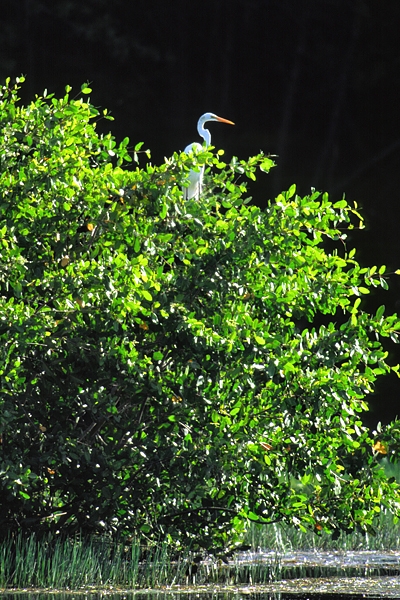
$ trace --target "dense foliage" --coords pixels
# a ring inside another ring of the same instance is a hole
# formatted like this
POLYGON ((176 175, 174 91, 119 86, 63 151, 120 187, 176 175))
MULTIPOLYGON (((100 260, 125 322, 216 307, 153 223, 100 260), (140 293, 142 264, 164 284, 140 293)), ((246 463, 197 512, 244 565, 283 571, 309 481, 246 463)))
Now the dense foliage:
POLYGON ((361 308, 361 299, 371 286, 387 286, 384 267, 361 268, 346 245, 346 231, 361 220, 356 208, 341 200, 333 204, 326 195, 315 191, 301 199, 293 187, 260 210, 247 197, 245 180, 273 167, 271 159, 261 154, 244 161, 222 162, 222 154, 206 148, 196 156, 175 155, 159 167, 126 168, 128 139, 117 145, 113 137, 96 134, 96 120, 105 116, 84 99, 48 95, 25 106, 18 105, 18 87, 7 81, 0 98, 0 404, 0 529, 102 532, 170 538, 210 548, 239 538, 248 519, 264 523, 283 521, 319 531, 371 530, 374 516, 385 506, 399 510, 398 485, 386 478, 378 460, 383 455, 393 458, 400 447, 397 421, 372 437, 362 421, 366 395, 372 391, 376 377, 390 370, 380 338, 397 340, 400 324, 396 315, 384 317, 384 306, 371 316, 361 308), (183 202, 181 186, 192 163, 212 165, 201 201, 183 202))

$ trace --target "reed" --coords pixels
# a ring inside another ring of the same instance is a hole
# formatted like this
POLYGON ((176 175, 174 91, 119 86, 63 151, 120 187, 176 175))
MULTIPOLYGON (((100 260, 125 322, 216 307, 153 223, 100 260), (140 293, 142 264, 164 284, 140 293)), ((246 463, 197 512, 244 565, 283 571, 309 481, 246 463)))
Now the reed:
POLYGON ((178 555, 165 543, 146 550, 145 557, 141 552, 140 545, 136 542, 128 544, 114 542, 110 539, 97 537, 88 538, 62 539, 54 536, 38 539, 35 535, 25 536, 19 534, 3 541, 0 545, 0 587, 4 589, 17 588, 21 589, 36 588, 57 590, 102 589, 111 587, 115 589, 156 588, 180 584, 226 584, 255 582, 263 583, 278 579, 279 565, 276 558, 244 565, 234 559, 227 565, 218 559, 201 561, 192 553, 188 552, 178 555))
POLYGON ((149 550, 145 562, 140 561, 140 545, 135 542, 128 544, 101 537, 65 539, 49 535, 44 538, 39 539, 33 534, 29 536, 19 534, 5 539, 0 545, 0 587, 14 587, 18 588, 33 587, 61 589, 78 589, 84 587, 122 586, 127 587, 154 587, 156 583, 161 581, 168 585, 181 578, 178 565, 170 560, 170 552, 165 544, 149 550))

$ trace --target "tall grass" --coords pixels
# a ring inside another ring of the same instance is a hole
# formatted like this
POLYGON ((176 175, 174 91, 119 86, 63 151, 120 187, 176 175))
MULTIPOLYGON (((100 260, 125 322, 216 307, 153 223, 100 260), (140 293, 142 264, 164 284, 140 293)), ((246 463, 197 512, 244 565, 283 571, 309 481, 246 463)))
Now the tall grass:
POLYGON ((40 540, 33 534, 27 537, 20 534, 9 538, 0 544, 0 588, 48 588, 60 590, 96 589, 108 587, 118 588, 153 588, 177 584, 212 583, 239 583, 256 581, 262 583, 276 579, 277 567, 276 559, 250 565, 244 565, 235 560, 228 566, 219 560, 199 562, 190 552, 175 557, 171 548, 166 543, 147 550, 145 556, 141 561, 141 547, 136 541, 128 545, 114 542, 107 538, 94 537, 87 539, 63 539, 53 536, 40 540))
POLYGON ((138 543, 125 544, 114 542, 107 538, 95 537, 88 539, 63 539, 48 535, 45 539, 37 539, 34 534, 27 537, 21 534, 7 539, 0 544, 0 587, 33 587, 63 589, 78 589, 84 587, 102 587, 110 585, 128 587, 153 587, 162 580, 165 584, 173 584, 176 579, 182 579, 181 571, 183 567, 180 562, 171 563, 169 548, 164 544, 148 551, 146 561, 140 562, 140 547, 138 543))

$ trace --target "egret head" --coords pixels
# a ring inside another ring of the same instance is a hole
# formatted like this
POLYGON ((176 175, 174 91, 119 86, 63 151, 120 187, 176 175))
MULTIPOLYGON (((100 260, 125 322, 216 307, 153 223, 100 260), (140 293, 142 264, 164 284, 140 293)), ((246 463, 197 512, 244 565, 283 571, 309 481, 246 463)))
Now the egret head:
POLYGON ((211 121, 217 121, 233 125, 235 124, 232 121, 222 118, 212 113, 208 112, 201 116, 198 122, 198 126, 199 128, 203 126, 206 122, 211 121))

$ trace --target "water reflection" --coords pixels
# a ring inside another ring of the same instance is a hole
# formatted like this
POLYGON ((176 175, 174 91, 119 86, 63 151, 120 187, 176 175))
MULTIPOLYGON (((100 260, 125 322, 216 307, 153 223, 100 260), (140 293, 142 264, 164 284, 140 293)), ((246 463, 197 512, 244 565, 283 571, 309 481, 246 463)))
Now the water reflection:
POLYGON ((310 579, 283 581, 265 586, 244 587, 240 586, 234 588, 220 589, 191 588, 171 589, 135 592, 127 591, 104 590, 95 592, 84 591, 80 592, 16 591, 0 591, 1 600, 361 600, 367 597, 371 599, 400 598, 400 577, 391 578, 387 577, 378 578, 356 578, 310 579))
MULTIPOLYGON (((311 550, 313 551, 295 551, 279 555, 277 560, 275 559, 274 579, 290 579, 310 577, 357 577, 390 576, 400 575, 400 551, 379 552, 375 551, 327 551, 311 550)), ((246 565, 250 573, 258 565, 273 565, 276 554, 272 552, 265 552, 261 551, 256 553, 247 552, 238 554, 236 564, 242 568, 246 565)))

